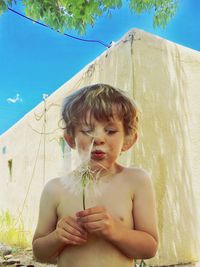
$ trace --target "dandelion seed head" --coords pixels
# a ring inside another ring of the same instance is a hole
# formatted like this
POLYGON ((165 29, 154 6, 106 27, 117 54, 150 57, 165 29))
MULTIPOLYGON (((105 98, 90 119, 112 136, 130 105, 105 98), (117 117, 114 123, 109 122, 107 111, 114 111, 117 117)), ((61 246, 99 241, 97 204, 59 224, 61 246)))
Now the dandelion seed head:
POLYGON ((96 169, 91 169, 91 153, 93 146, 94 140, 94 136, 90 134, 87 134, 91 137, 91 141, 86 150, 81 147, 76 138, 75 143, 78 148, 70 151, 66 149, 64 154, 64 158, 62 170, 61 174, 63 186, 71 193, 78 195, 82 194, 84 189, 86 196, 90 192, 94 197, 98 197, 102 194, 101 189, 101 183, 103 183, 101 178, 105 176, 104 173, 107 175, 112 175, 106 167, 99 162, 97 165, 96 169))

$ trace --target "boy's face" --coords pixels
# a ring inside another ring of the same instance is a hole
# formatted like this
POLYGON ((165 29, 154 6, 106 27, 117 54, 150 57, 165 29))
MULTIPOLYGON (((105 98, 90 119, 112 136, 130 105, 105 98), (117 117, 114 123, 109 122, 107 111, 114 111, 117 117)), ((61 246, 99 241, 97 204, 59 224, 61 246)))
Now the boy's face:
POLYGON ((97 121, 94 117, 90 118, 88 113, 88 118, 86 118, 86 123, 82 122, 75 130, 75 147, 80 155, 82 154, 82 157, 88 157, 85 155, 89 155, 90 160, 91 168, 95 170, 103 170, 115 173, 116 161, 122 150, 125 150, 124 145, 125 137, 123 124, 121 120, 119 120, 117 116, 113 116, 109 121, 97 121))

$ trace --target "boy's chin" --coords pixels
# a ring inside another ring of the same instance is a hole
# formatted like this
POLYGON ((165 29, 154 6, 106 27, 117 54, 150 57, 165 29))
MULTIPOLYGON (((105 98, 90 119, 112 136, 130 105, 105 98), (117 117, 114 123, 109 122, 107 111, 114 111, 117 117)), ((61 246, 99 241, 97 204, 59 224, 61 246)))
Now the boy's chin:
POLYGON ((99 174, 100 176, 110 173, 110 170, 108 166, 105 166, 107 165, 103 162, 98 161, 98 162, 92 160, 90 163, 90 168, 92 171, 93 172, 99 174))

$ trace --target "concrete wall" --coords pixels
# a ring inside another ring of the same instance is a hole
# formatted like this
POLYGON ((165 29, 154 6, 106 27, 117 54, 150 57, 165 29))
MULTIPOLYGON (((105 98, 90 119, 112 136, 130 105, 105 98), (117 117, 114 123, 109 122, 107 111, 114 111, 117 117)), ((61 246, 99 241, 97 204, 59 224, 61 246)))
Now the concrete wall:
POLYGON ((143 166, 151 173, 156 190, 160 237, 160 249, 155 258, 147 262, 152 265, 167 265, 200 261, 200 236, 199 232, 200 226, 200 185, 198 181, 200 170, 200 139, 199 131, 200 119, 200 110, 198 106, 200 102, 200 53, 178 45, 139 30, 134 30, 129 32, 119 41, 65 84, 0 137, 0 210, 9 209, 16 217, 22 219, 27 229, 34 229, 37 219, 39 199, 43 187, 46 181, 59 175, 64 158, 61 145, 62 131, 59 124, 60 112, 60 107, 63 97, 72 91, 85 85, 99 82, 108 83, 123 89, 129 93, 130 97, 134 97, 141 108, 140 132, 140 139, 133 149, 122 155, 121 160, 124 164, 143 166), (12 159, 12 177, 9 175, 8 163, 12 159))

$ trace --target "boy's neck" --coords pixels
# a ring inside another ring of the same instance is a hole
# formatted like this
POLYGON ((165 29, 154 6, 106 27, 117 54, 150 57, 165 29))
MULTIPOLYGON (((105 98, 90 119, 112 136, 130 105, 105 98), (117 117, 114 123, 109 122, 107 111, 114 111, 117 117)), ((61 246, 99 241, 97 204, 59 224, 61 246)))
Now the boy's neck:
POLYGON ((102 167, 103 168, 99 167, 98 169, 96 168, 91 168, 91 173, 93 177, 93 179, 97 180, 100 179, 108 179, 113 176, 119 173, 123 170, 123 166, 119 165, 120 164, 116 164, 111 168, 107 169, 102 167))

